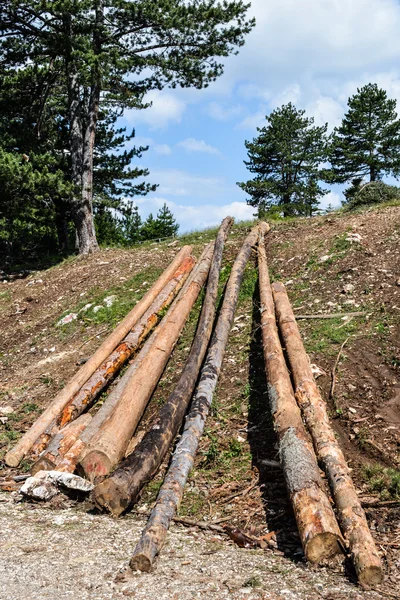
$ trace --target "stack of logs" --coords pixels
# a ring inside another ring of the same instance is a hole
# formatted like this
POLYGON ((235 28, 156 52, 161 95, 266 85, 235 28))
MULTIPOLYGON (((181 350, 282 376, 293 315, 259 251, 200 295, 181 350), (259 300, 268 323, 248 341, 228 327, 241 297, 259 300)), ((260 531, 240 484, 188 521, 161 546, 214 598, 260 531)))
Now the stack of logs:
POLYGON ((16 467, 25 455, 36 461, 31 472, 47 470, 77 472, 96 484, 92 496, 97 507, 118 517, 136 502, 143 487, 156 473, 184 422, 183 431, 176 445, 168 470, 147 524, 131 560, 131 568, 149 571, 164 543, 169 526, 179 506, 187 479, 196 455, 220 372, 246 265, 257 245, 263 345, 270 405, 279 442, 280 458, 306 558, 315 563, 349 548, 359 582, 374 585, 382 581, 382 566, 346 463, 329 422, 325 404, 315 383, 291 306, 283 284, 270 284, 264 240, 269 227, 265 222, 253 228, 246 238, 233 265, 217 319, 215 315, 224 244, 234 219, 227 217, 222 223, 215 242, 208 244, 197 263, 189 246, 183 247, 169 266, 152 287, 56 397, 6 457, 6 464, 16 467), (207 281, 207 286, 201 313, 189 355, 173 391, 159 412, 157 420, 140 441, 133 436, 199 294, 207 281), (90 412, 100 394, 129 360, 130 365, 97 411, 90 412), (326 472, 334 502, 334 507, 320 476, 320 467, 326 472))

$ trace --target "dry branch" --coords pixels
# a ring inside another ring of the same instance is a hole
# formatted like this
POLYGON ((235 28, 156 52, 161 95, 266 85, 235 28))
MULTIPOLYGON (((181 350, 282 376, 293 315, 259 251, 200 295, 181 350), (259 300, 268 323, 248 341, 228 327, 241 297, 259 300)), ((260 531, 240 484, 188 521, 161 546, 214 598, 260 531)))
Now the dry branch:
POLYGON ((349 312, 347 313, 332 313, 310 314, 296 315, 296 320, 315 319, 328 319, 339 318, 364 316, 368 313, 364 312, 349 312))
POLYGON ((330 424, 325 404, 321 396, 312 374, 308 357, 305 351, 291 306, 284 286, 278 282, 272 286, 279 325, 289 359, 296 392, 296 398, 312 437, 317 456, 327 475, 336 506, 343 533, 347 539, 358 578, 362 584, 375 585, 381 582, 383 577, 382 565, 363 510, 355 489, 343 454, 330 424))
POLYGON ((234 263, 226 289, 222 306, 212 338, 200 379, 184 428, 182 435, 177 445, 168 471, 149 520, 140 540, 136 547, 130 563, 131 568, 149 572, 155 558, 163 546, 170 523, 174 516, 181 500, 188 475, 192 467, 210 407, 220 371, 230 330, 232 325, 240 288, 246 265, 251 253, 252 247, 256 244, 258 235, 258 228, 253 228, 247 237, 234 263))
POLYGON ((261 231, 258 246, 258 260, 261 313, 261 322, 264 358, 268 385, 268 391, 275 429, 278 435, 280 459, 306 558, 315 563, 340 552, 338 541, 342 538, 337 522, 328 498, 325 493, 314 451, 309 441, 294 394, 280 341, 276 322, 274 302, 270 283, 264 241, 264 236, 261 231))
POLYGON ((88 452, 80 463, 81 467, 88 478, 93 481, 98 477, 107 475, 110 471, 123 457, 128 444, 163 371, 201 289, 206 281, 210 266, 214 245, 210 242, 188 281, 188 285, 183 289, 173 309, 163 320, 156 333, 154 344, 124 390, 118 403, 109 417, 102 425, 92 439, 90 443, 88 452))
POLYGON ((91 358, 86 362, 57 395, 28 431, 24 434, 15 447, 6 454, 5 461, 8 466, 16 467, 39 437, 63 409, 67 403, 79 390, 82 386, 129 332, 146 311, 165 285, 171 278, 178 267, 191 252, 191 246, 184 246, 164 272, 143 297, 105 340, 91 358))
POLYGON ((222 224, 217 237, 204 302, 195 337, 187 360, 179 380, 167 401, 160 410, 158 418, 152 428, 137 446, 135 450, 108 479, 96 486, 93 495, 94 500, 97 506, 117 516, 128 509, 131 504, 135 502, 142 487, 152 478, 162 461, 178 431, 193 393, 200 369, 205 355, 212 331, 224 243, 233 220, 231 217, 227 217, 222 224))

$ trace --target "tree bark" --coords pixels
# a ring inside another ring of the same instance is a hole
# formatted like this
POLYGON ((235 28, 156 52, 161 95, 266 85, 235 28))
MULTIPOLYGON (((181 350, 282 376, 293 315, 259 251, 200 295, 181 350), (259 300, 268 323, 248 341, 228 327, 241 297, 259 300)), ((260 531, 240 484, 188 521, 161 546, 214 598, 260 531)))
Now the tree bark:
POLYGON ((54 436, 46 452, 34 465, 31 471, 33 475, 42 470, 55 470, 57 463, 73 445, 90 422, 92 417, 89 413, 83 415, 68 425, 54 436))
POLYGON ((169 306, 185 282, 195 263, 195 259, 190 256, 185 258, 174 274, 173 278, 166 284, 144 315, 109 357, 103 362, 75 396, 70 400, 62 411, 51 423, 31 448, 30 454, 33 459, 38 458, 46 448, 52 438, 61 429, 76 418, 90 407, 106 386, 115 376, 121 368, 140 346, 149 333, 158 324, 160 311, 169 306))
POLYGON ((274 303, 269 276, 264 241, 264 233, 260 232, 258 248, 258 260, 261 313, 261 323, 264 357, 268 387, 268 392, 275 429, 278 435, 280 460, 306 558, 314 564, 341 551, 338 541, 342 538, 337 522, 328 498, 325 493, 316 458, 303 424, 300 411, 295 398, 279 337, 276 321, 274 303))
POLYGON ((312 437, 317 456, 327 475, 336 506, 341 527, 348 542, 354 566, 360 583, 371 585, 379 584, 383 577, 382 565, 363 510, 355 489, 343 454, 330 424, 325 404, 321 396, 312 374, 308 357, 305 351, 293 312, 284 286, 278 282, 272 286, 279 325, 288 356, 295 386, 296 398, 312 437))
POLYGON ((73 473, 75 470, 79 461, 82 460, 87 452, 87 447, 90 441, 115 408, 124 390, 142 362, 147 355, 154 343, 156 332, 153 332, 140 351, 119 381, 118 383, 108 396, 104 403, 93 417, 90 423, 82 433, 80 437, 65 455, 60 460, 56 466, 57 469, 73 473))
POLYGON ((130 439, 133 435, 139 421, 165 367, 191 310, 207 278, 210 266, 214 244, 209 244, 188 282, 188 286, 183 289, 173 310, 163 321, 158 329, 153 348, 149 352, 123 392, 119 401, 112 413, 90 442, 90 450, 79 463, 88 479, 94 481, 99 477, 106 476, 110 471, 123 457, 130 439))
POLYGON ((131 331, 109 357, 100 366, 63 410, 58 420, 59 427, 63 428, 66 424, 75 419, 83 412, 89 408, 105 387, 115 376, 121 368, 140 346, 151 331, 156 326, 160 319, 160 312, 171 304, 189 275, 195 263, 195 259, 189 255, 177 270, 173 278, 169 281, 143 316, 131 331))
POLYGON ((194 398, 184 426, 184 430, 173 455, 170 466, 147 524, 135 549, 130 565, 133 570, 150 571, 155 558, 164 544, 169 525, 181 501, 188 475, 192 467, 211 404, 213 396, 220 372, 230 330, 232 326, 240 288, 245 268, 253 247, 257 243, 258 227, 254 227, 246 238, 243 245, 236 258, 226 288, 223 302, 194 398))
POLYGON ((211 337, 224 244, 233 220, 230 216, 223 221, 217 237, 204 302, 196 333, 189 356, 179 380, 167 401, 160 410, 159 416, 152 428, 139 443, 133 453, 121 463, 120 467, 107 479, 96 486, 93 496, 97 506, 118 516, 128 509, 136 500, 141 489, 154 475, 164 458, 172 441, 176 436, 187 409, 188 404, 193 393, 200 369, 211 337))
POLYGON ((168 281, 172 278, 177 268, 191 252, 191 246, 184 246, 164 272, 149 290, 108 337, 104 341, 91 358, 87 361, 62 390, 58 393, 49 406, 22 437, 13 449, 6 454, 5 461, 8 466, 16 467, 35 442, 63 409, 68 402, 78 391, 105 359, 116 347, 143 315, 168 281))

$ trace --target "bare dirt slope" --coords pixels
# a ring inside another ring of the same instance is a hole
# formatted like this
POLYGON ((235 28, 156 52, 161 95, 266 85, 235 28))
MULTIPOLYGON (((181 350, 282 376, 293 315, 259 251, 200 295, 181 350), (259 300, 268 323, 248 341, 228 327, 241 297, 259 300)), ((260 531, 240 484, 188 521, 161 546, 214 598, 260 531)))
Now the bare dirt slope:
MULTIPOLYGON (((277 224, 268 236, 268 253, 272 278, 284 281, 298 316, 362 311, 362 316, 330 319, 306 319, 299 322, 310 357, 319 370, 319 383, 366 509, 370 524, 386 565, 386 582, 378 594, 357 589, 350 567, 340 561, 318 569, 305 566, 281 472, 267 463, 277 460, 276 440, 270 422, 262 360, 258 314, 257 274, 254 260, 248 267, 211 415, 180 511, 181 515, 209 521, 223 520, 254 533, 274 532, 270 549, 265 552, 239 549, 224 537, 210 532, 191 532, 175 526, 154 574, 126 579, 118 570, 125 568, 143 522, 135 514, 114 522, 103 516, 94 516, 66 501, 51 509, 16 503, 17 495, 1 494, 0 572, 0 598, 115 598, 132 595, 149 598, 365 598, 398 598, 400 556, 399 502, 400 498, 400 207, 393 206, 352 214, 338 214, 277 224), (331 370, 344 342, 337 368, 335 391, 330 399, 331 370)), ((128 250, 110 249, 84 259, 70 259, 55 267, 0 284, 0 405, 14 410, 0 426, 0 449, 2 456, 39 413, 120 318, 129 310, 178 250, 162 242, 128 250), (61 317, 71 312, 79 315, 70 325, 56 326, 61 317), (104 300, 112 296, 112 306, 107 308, 104 300)), ((139 428, 143 428, 151 421, 174 384, 189 348, 199 308, 198 303, 139 428)), ((227 242, 221 288, 247 227, 236 226, 227 242)), ((164 471, 144 490, 139 509, 147 512, 154 500, 164 471)), ((213 232, 204 232, 186 237, 198 256, 213 232)), ((4 468, 0 476, 10 477, 11 470, 4 468)), ((27 460, 21 469, 30 470, 27 460)))

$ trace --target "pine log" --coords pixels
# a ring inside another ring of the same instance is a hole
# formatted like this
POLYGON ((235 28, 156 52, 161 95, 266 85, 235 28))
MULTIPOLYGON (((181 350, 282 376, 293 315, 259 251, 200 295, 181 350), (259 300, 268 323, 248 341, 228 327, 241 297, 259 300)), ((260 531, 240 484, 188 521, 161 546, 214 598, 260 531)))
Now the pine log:
POLYGON ((340 524, 344 535, 348 542, 354 566, 360 583, 370 585, 379 584, 383 578, 382 565, 363 510, 352 481, 349 469, 328 418, 327 409, 311 372, 310 363, 302 342, 293 311, 284 286, 278 282, 272 286, 279 325, 288 356, 295 387, 296 398, 312 437, 317 456, 326 473, 335 502, 340 524))
POLYGON ((76 418, 83 412, 89 408, 107 384, 111 381, 126 362, 137 350, 153 328, 157 325, 160 319, 160 313, 170 305, 189 275, 195 263, 195 258, 189 255, 178 268, 173 277, 166 285, 139 321, 114 351, 100 366, 71 401, 67 404, 58 420, 58 424, 60 428, 76 418))
POLYGON ((169 525, 174 516, 181 501, 187 478, 192 467, 211 404, 221 367, 230 330, 232 326, 240 288, 245 268, 253 247, 257 243, 258 233, 258 227, 251 230, 236 258, 227 284, 221 309, 202 370, 198 386, 184 426, 183 432, 177 445, 163 484, 160 489, 156 503, 151 513, 149 520, 135 549, 130 565, 133 570, 139 570, 149 572, 156 557, 164 544, 169 525))
POLYGON ((39 437, 63 409, 67 403, 79 390, 94 372, 117 346, 143 315, 168 281, 172 278, 177 268, 191 252, 191 246, 184 246, 164 272, 143 297, 104 341, 98 349, 70 380, 66 386, 58 393, 51 403, 12 449, 5 455, 5 461, 8 466, 16 467, 39 437))
POLYGON ((67 424, 75 419, 83 412, 88 409, 106 386, 115 376, 128 359, 135 353, 149 333, 157 324, 160 319, 160 312, 169 306, 183 285, 192 270, 195 263, 194 257, 188 256, 177 268, 172 278, 164 287, 151 305, 118 347, 114 351, 99 367, 79 391, 67 404, 63 410, 50 424, 33 445, 29 453, 31 458, 36 459, 43 453, 52 438, 67 424))
POLYGON ((107 476, 110 471, 123 457, 130 440, 140 420, 148 402, 161 376, 193 306, 207 278, 213 253, 214 243, 210 243, 207 247, 191 276, 187 285, 181 292, 173 309, 163 320, 158 328, 153 346, 125 388, 118 403, 109 417, 99 429, 90 442, 90 450, 80 462, 80 466, 88 479, 95 482, 98 477, 107 476))
POLYGON ((194 390, 198 376, 212 332, 224 244, 233 220, 230 216, 223 221, 217 236, 203 307, 190 353, 179 380, 170 396, 160 410, 158 418, 153 426, 138 445, 133 453, 121 463, 118 469, 108 478, 96 486, 92 496, 98 507, 118 516, 127 510, 137 499, 138 495, 142 488, 154 475, 164 458, 172 441, 178 432, 194 390))
POLYGON ((89 424, 75 443, 59 460, 56 464, 57 470, 61 471, 74 472, 78 464, 79 460, 82 460, 88 451, 88 444, 93 437, 112 412, 119 400, 130 379, 136 371, 154 343, 155 333, 154 331, 119 381, 115 387, 110 393, 103 404, 94 416, 89 424))
POLYGON ((278 436, 280 460, 306 558, 314 564, 341 551, 338 541, 341 537, 340 530, 322 482, 315 454, 304 427, 287 368, 277 329, 274 302, 269 277, 263 232, 260 232, 258 248, 258 262, 261 311, 261 323, 264 359, 268 386, 268 392, 275 430, 278 436))
POLYGON ((47 470, 55 470, 58 462, 73 445, 90 422, 93 417, 87 413, 79 417, 57 433, 53 438, 46 451, 33 466, 31 471, 34 476, 38 471, 47 470))

